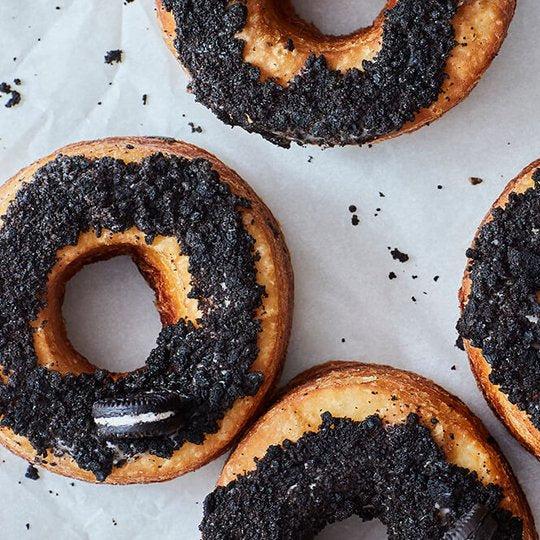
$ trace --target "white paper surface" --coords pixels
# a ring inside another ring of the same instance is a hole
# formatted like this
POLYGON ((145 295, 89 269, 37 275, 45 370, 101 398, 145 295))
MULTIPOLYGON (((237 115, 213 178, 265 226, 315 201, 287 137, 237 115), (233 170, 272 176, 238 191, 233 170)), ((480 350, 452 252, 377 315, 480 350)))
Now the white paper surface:
MULTIPOLYGON (((454 326, 458 315, 456 295, 465 262, 464 252, 479 222, 506 182, 540 154, 540 102, 538 33, 540 10, 537 0, 522 0, 501 53, 469 99, 439 121, 415 134, 368 148, 320 149, 295 147, 287 152, 239 129, 230 130, 185 92, 186 79, 162 41, 151 0, 139 0, 126 4, 119 0, 0 0, 0 82, 21 78, 22 104, 9 110, 0 103, 0 182, 5 180, 26 164, 70 142, 114 135, 164 135, 183 139, 207 148, 240 173, 260 194, 282 223, 292 255, 296 281, 295 320, 283 382, 309 366, 330 359, 354 359, 388 364, 420 372, 457 394, 483 419, 508 456, 540 523, 540 465, 516 443, 493 416, 476 387, 463 353, 454 347, 454 326), (125 61, 111 66, 102 62, 106 50, 122 48, 125 61), (392 259, 386 246, 406 251, 412 259, 404 265, 392 259), (357 205, 361 224, 352 227, 348 206, 357 205), (203 126, 203 133, 192 133, 188 121, 203 126), (473 175, 486 180, 475 187, 467 181, 473 175), (148 105, 142 106, 142 94, 148 94, 148 105), (394 281, 387 278, 391 270, 399 276, 394 281)), ((38 482, 24 478, 26 464, 2 448, 0 452, 1 538, 110 539, 197 538, 203 497, 212 489, 224 458, 194 473, 160 485, 117 487, 89 485, 42 471, 38 482)), ((151 293, 127 259, 120 258, 86 269, 70 283, 64 309, 73 341, 89 357, 111 358, 109 367, 141 366, 160 329, 151 293)), ((353 519, 326 529, 323 538, 386 538, 382 527, 353 519)), ((373 10, 372 0, 341 0, 332 16, 330 29, 349 29, 351 18, 359 24, 369 22, 357 7, 373 10), (345 17, 343 9, 354 8, 354 14, 345 17)), ((323 16, 326 2, 303 0, 302 12, 323 16)))

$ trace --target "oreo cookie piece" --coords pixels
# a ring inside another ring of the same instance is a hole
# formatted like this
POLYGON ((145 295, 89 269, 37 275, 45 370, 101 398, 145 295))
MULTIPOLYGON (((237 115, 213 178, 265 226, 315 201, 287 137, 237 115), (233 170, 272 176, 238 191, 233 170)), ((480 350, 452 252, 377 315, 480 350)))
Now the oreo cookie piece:
POLYGON ((174 433, 184 425, 185 416, 182 412, 186 401, 178 394, 167 391, 157 391, 137 394, 129 397, 95 401, 92 408, 92 413, 98 434, 104 438, 128 438, 155 437, 174 433))
POLYGON ((469 511, 456 522, 453 528, 445 533, 443 540, 491 540, 496 532, 498 525, 487 507, 481 504, 475 504, 469 511))

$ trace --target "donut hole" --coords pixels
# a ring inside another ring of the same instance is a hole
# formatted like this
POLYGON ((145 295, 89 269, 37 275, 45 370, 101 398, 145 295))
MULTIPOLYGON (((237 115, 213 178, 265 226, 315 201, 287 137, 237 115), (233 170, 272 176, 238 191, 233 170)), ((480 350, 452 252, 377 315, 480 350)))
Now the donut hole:
POLYGON ((368 538, 371 540, 387 540, 388 536, 387 529, 379 520, 372 520, 364 523, 358 516, 354 515, 346 519, 329 525, 314 538, 317 540, 339 540, 346 538, 353 540, 360 540, 368 538))
POLYGON ((155 294, 129 256, 121 255, 109 260, 96 262, 86 265, 67 283, 62 312, 66 328, 67 338, 76 350, 97 367, 115 372, 127 372, 143 367, 149 353, 155 345, 161 326, 159 315, 154 306, 155 294))
POLYGON ((236 36, 245 42, 243 52, 244 60, 259 69, 261 80, 272 79, 285 87, 302 69, 310 55, 323 56, 329 68, 345 72, 353 68, 362 69, 364 61, 371 61, 376 57, 382 45, 382 29, 384 18, 383 4, 389 7, 395 5, 395 0, 389 0, 385 3, 372 0, 356 0, 340 0, 331 4, 318 0, 296 0, 292 2, 285 0, 246 0, 248 11, 246 25, 236 36), (359 17, 351 17, 350 13, 352 5, 359 17), (370 10, 363 10, 364 5, 369 6, 370 10))
MULTIPOLYGON (((182 254, 178 243, 174 237, 157 237, 151 244, 147 244, 144 234, 134 228, 121 233, 103 232, 99 237, 92 231, 81 235, 76 245, 67 246, 57 253, 57 261, 48 277, 45 305, 34 322, 34 346, 39 364, 63 374, 93 373, 97 367, 108 370, 113 377, 120 378, 130 371, 124 368, 139 368, 145 363, 140 350, 138 358, 110 358, 108 354, 102 355, 108 345, 107 341, 100 343, 102 336, 98 333, 93 335, 92 328, 85 328, 86 338, 94 342, 91 346, 87 340, 79 352, 75 346, 81 343, 77 337, 75 345, 69 340, 62 311, 67 282, 84 267, 90 264, 124 255, 132 258, 144 278, 155 292, 155 304, 163 325, 173 324, 182 319, 189 320, 195 324, 200 317, 197 300, 188 298, 191 278, 188 270, 189 258, 182 254), (86 352, 96 363, 92 363, 84 354, 86 352)), ((133 313, 126 311, 122 329, 131 326, 132 333, 137 331, 133 313)), ((118 275, 116 294, 131 294, 125 286, 125 277, 118 275)), ((79 304, 79 313, 88 312, 88 307, 84 305, 84 298, 78 297, 69 300, 79 304)), ((110 294, 115 283, 106 283, 103 292, 110 294)), ((121 334, 117 337, 124 342, 130 337, 121 334)), ((71 306, 66 313, 74 313, 71 306)), ((100 325, 107 322, 101 320, 100 325)))
POLYGON ((320 33, 326 36, 347 36, 372 25, 374 21, 381 12, 385 4, 384 0, 334 0, 330 3, 326 0, 290 0, 297 16, 307 23, 315 26, 320 33))

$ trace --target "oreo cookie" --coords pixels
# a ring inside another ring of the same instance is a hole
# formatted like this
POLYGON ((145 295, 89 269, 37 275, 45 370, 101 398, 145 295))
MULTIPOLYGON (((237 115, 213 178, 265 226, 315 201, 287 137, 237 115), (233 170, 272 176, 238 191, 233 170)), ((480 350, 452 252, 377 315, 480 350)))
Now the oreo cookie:
POLYGON ((445 533, 442 540, 491 540, 493 537, 498 527, 497 523, 486 506, 479 504, 475 504, 469 511, 456 522, 453 528, 445 533))
POLYGON ((105 438, 129 438, 154 437, 171 434, 180 429, 185 424, 185 415, 183 411, 185 407, 185 399, 177 393, 166 391, 156 391, 137 394, 129 397, 95 401, 92 407, 92 413, 99 437, 105 438))

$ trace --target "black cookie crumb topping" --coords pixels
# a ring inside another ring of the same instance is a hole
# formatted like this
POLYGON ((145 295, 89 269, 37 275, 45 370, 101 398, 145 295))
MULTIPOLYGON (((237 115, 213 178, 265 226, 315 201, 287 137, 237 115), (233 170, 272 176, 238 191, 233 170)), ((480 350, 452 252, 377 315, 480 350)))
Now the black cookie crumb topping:
POLYGON ((472 289, 466 306, 457 326, 460 337, 471 341, 473 346, 481 348, 484 356, 491 366, 490 382, 499 385, 508 398, 522 410, 527 412, 535 426, 540 429, 540 305, 536 296, 540 286, 540 169, 534 173, 534 187, 521 194, 512 193, 505 208, 495 208, 492 213, 494 219, 482 226, 472 248, 467 251, 467 256, 472 260, 469 268, 472 281, 472 289))
POLYGON ((37 171, 31 183, 21 187, 6 213, 0 235, 0 355, 9 383, 0 385, 0 423, 27 437, 39 454, 51 447, 56 454, 69 453, 82 468, 92 471, 99 480, 104 480, 121 456, 132 457, 144 451, 166 458, 187 441, 200 444, 207 434, 217 431, 219 420, 238 398, 256 393, 262 381, 262 374, 248 371, 257 355, 257 337, 261 326, 254 315, 265 290, 256 282, 254 242, 242 225, 240 208, 249 206, 248 202, 233 195, 206 159, 190 160, 156 154, 136 164, 108 158, 89 160, 83 157, 60 156, 37 171), (202 316, 197 327, 185 320, 163 327, 144 367, 115 382, 103 369, 90 374, 64 376, 37 365, 31 323, 43 306, 47 275, 55 263, 57 251, 64 246, 75 244, 80 233, 93 229, 98 235, 127 230, 133 226, 141 230, 150 244, 157 235, 176 236, 189 260, 189 269, 192 279, 190 297, 197 299, 202 316), (92 414, 92 404, 99 400, 129 397, 139 392, 168 391, 186 396, 186 426, 171 436, 117 442, 115 448, 98 437, 92 414))
POLYGON ((376 415, 359 422, 344 418, 335 418, 327 412, 322 415, 322 423, 318 432, 305 434, 295 443, 286 440, 282 446, 271 446, 254 471, 240 477, 225 487, 219 487, 206 498, 204 518, 200 527, 205 540, 259 539, 274 540, 310 539, 331 523, 345 519, 355 514, 365 520, 378 519, 387 526, 388 538, 395 540, 437 540, 477 503, 488 507, 499 527, 494 539, 520 539, 522 535, 522 521, 497 506, 502 497, 501 489, 494 485, 484 486, 473 472, 447 462, 443 453, 416 415, 410 414, 406 422, 388 427, 376 415))
POLYGON ((224 123, 241 126, 248 131, 259 133, 276 144, 288 147, 291 141, 329 145, 362 144, 399 129, 408 121, 413 120, 417 112, 433 103, 439 96, 445 76, 445 64, 455 43, 452 21, 457 9, 456 0, 398 0, 396 6, 386 12, 383 30, 382 48, 374 60, 364 62, 361 70, 352 68, 345 73, 329 69, 323 56, 310 56, 301 72, 284 87, 271 80, 261 82, 259 69, 243 60, 244 41, 234 37, 246 24, 247 8, 244 2, 223 0, 164 0, 165 7, 174 14, 177 30, 176 48, 180 59, 193 77, 189 87, 198 101, 211 109, 224 123))

